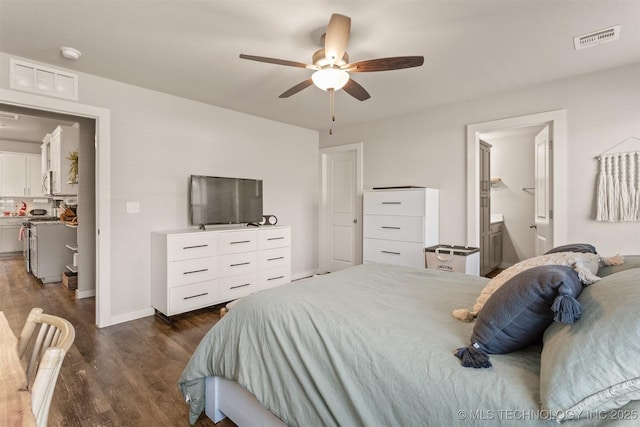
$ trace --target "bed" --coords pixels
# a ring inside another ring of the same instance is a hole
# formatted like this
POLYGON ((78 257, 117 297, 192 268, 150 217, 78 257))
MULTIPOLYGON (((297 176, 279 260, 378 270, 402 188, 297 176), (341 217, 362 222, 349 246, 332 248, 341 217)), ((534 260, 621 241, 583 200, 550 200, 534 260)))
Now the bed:
MULTIPOLYGON (((179 387, 190 407, 190 422, 194 424, 203 411, 216 422, 227 416, 239 425, 289 426, 358 426, 483 425, 490 421, 495 424, 532 425, 557 423, 552 411, 540 408, 542 344, 532 345, 513 353, 491 356, 492 367, 488 369, 465 369, 454 355, 457 348, 468 346, 474 325, 454 319, 451 314, 453 308, 472 305, 489 280, 463 274, 380 264, 364 264, 337 272, 302 280, 245 297, 206 334, 179 378, 179 387)), ((640 378, 630 378, 616 410, 601 405, 580 419, 565 421, 568 426, 629 425, 640 422, 640 378)), ((640 283, 640 269, 609 269, 610 283, 622 274, 626 293, 636 280, 640 283)), ((638 342, 640 323, 633 321, 620 334, 638 334, 627 338, 638 342)), ((624 299, 634 306, 636 320, 640 297, 640 292, 624 299)), ((637 343, 627 349, 638 356, 637 343)))

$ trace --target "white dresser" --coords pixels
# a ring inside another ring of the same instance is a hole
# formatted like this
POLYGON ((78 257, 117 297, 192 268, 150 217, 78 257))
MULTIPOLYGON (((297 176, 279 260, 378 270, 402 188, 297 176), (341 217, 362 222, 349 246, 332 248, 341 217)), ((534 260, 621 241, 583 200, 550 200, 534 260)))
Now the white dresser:
POLYGON ((363 201, 363 261, 384 263, 411 266, 421 268, 425 268, 425 248, 439 243, 439 190, 427 188, 408 188, 406 189, 372 190, 364 190, 363 201))
POLYGON ((170 316, 243 297, 253 292, 291 282, 291 229, 287 226, 263 226, 258 228, 236 227, 224 227, 206 231, 191 229, 185 230, 152 232, 152 248, 151 301, 154 308, 166 316, 170 316))

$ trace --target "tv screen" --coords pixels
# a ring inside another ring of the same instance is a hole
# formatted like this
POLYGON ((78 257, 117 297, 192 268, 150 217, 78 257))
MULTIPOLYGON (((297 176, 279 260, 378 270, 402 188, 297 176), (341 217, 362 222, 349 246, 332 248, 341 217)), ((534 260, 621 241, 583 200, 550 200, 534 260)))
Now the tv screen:
POLYGON ((190 184, 191 225, 224 224, 259 223, 262 219, 263 211, 262 180, 191 175, 190 184))

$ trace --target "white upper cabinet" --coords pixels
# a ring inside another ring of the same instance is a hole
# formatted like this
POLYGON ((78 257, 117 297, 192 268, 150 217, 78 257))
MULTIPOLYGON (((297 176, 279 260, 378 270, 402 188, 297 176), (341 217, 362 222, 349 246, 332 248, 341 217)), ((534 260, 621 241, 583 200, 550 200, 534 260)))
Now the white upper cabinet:
POLYGON ((68 157, 73 152, 78 150, 79 140, 79 131, 77 127, 71 126, 58 126, 53 132, 44 139, 41 151, 43 156, 42 163, 43 168, 42 172, 45 191, 52 194, 69 195, 77 195, 77 183, 69 182, 69 171, 71 163, 68 157))
POLYGON ((5 197, 39 197, 43 195, 41 179, 41 156, 36 154, 2 152, 0 155, 0 196, 5 197))

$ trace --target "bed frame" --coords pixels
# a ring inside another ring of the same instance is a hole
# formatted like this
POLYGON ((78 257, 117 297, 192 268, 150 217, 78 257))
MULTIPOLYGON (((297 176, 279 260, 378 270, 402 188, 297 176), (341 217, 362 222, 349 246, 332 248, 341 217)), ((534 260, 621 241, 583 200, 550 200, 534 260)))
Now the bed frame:
POLYGON ((256 398, 243 387, 235 382, 222 377, 208 376, 205 381, 205 414, 216 423, 227 417, 240 427, 247 426, 274 427, 287 427, 282 421, 266 409, 258 402, 256 398))

